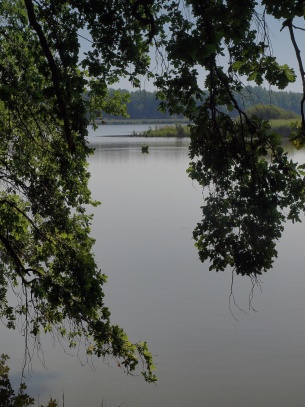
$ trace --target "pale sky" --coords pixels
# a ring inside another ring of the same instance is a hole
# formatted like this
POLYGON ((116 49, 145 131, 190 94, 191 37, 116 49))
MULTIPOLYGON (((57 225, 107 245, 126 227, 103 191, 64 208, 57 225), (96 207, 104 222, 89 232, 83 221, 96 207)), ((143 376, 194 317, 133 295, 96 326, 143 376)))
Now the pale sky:
MULTIPOLYGON (((282 24, 278 21, 274 20, 269 22, 270 36, 271 41, 273 45, 273 52, 277 59, 280 64, 287 64, 292 67, 297 75, 297 81, 284 90, 296 92, 302 92, 302 84, 298 65, 296 56, 291 41, 288 29, 284 28, 281 32, 282 24)), ((295 35, 299 48, 301 52, 301 56, 305 67, 305 31, 295 30, 295 35)), ((305 28, 304 20, 298 19, 295 24, 300 27, 305 28)))
MULTIPOLYGON (((269 17, 267 21, 268 22, 270 39, 272 44, 273 51, 273 55, 277 57, 277 61, 281 64, 287 64, 294 69, 297 75, 297 79, 295 83, 289 85, 284 91, 302 92, 302 84, 297 61, 295 53, 290 39, 289 32, 287 28, 281 31, 282 23, 274 19, 269 17)), ((305 64, 305 31, 296 30, 295 34, 297 39, 298 45, 301 52, 301 57, 304 58, 304 66, 305 64)), ((111 87, 118 89, 119 88, 126 89, 131 91, 136 89, 133 88, 127 78, 122 78, 120 82, 111 87)), ((156 90, 152 83, 145 78, 141 77, 141 88, 147 91, 152 91, 156 90)), ((295 24, 305 29, 304 19, 298 19, 295 24)), ((156 65, 155 60, 154 51, 151 51, 152 66, 156 65)), ((199 81, 203 84, 204 80, 204 71, 199 76, 199 81)), ((90 45, 82 40, 81 41, 84 50, 90 45)), ((255 83, 248 83, 251 85, 255 85, 255 83)), ((87 35, 84 31, 84 35, 87 36, 87 35)), ((272 89, 276 90, 278 89, 274 88, 272 89)), ((266 85, 267 89, 268 85, 266 85)))

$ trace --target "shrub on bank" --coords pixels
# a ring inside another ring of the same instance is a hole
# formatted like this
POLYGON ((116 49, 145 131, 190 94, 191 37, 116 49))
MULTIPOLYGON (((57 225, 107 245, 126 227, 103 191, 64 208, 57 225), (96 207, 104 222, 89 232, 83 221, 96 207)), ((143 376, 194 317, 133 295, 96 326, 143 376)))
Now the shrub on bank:
POLYGON ((271 130, 279 134, 284 137, 289 137, 292 131, 292 120, 290 119, 274 119, 269 121, 270 127, 271 125, 271 130))
POLYGON ((279 120, 283 119, 284 120, 288 119, 295 120, 300 118, 300 115, 296 114, 295 112, 283 109, 278 106, 270 104, 270 105, 257 104, 247 109, 246 110, 246 114, 249 116, 253 115, 265 120, 279 120))

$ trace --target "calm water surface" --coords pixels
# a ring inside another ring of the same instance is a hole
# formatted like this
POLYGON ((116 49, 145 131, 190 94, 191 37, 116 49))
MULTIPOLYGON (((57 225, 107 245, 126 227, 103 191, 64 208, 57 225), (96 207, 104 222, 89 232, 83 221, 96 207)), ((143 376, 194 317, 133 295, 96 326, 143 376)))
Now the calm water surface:
MULTIPOLYGON (((305 277, 304 224, 287 224, 285 233, 278 245, 279 255, 272 270, 261 278, 261 288, 255 288, 252 304, 255 310, 249 310, 250 279, 235 277, 233 289, 238 307, 231 301, 230 307, 231 277, 230 271, 222 273, 208 272, 208 265, 199 262, 191 237, 192 231, 201 215, 202 191, 185 175, 188 164, 188 140, 164 139, 107 138, 91 136, 91 142, 97 150, 90 160, 91 184, 94 198, 101 201, 102 205, 96 209, 92 232, 96 240, 96 258, 103 272, 109 276, 106 292, 106 301, 112 312, 113 322, 121 324, 134 341, 147 340, 155 357, 159 381, 156 386, 146 384, 141 377, 128 377, 109 360, 110 367, 98 359, 94 361, 95 371, 87 365, 82 367, 77 357, 68 356, 58 345, 54 348, 50 340, 44 340, 47 371, 34 359, 34 371, 27 381, 30 392, 44 402, 51 395, 60 399, 64 390, 66 407, 100 407, 102 397, 109 407, 124 405, 139 407, 245 407, 267 406, 272 407, 305 407, 305 277), (141 154, 142 143, 150 145, 149 154, 141 154)), ((18 334, 12 335, 3 330, 0 351, 10 354, 13 377, 18 380, 22 357, 22 340, 18 334)), ((295 153, 295 159, 304 160, 300 153, 295 153)), ((81 363, 86 359, 80 354, 81 363)))

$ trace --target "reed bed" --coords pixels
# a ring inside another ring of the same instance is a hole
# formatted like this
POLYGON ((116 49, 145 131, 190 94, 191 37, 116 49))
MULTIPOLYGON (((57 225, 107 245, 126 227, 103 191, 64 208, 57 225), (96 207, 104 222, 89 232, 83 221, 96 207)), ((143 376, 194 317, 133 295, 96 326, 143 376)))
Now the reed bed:
POLYGON ((142 133, 141 134, 135 133, 131 136, 152 137, 189 137, 190 135, 190 130, 188 126, 186 125, 178 124, 174 124, 176 125, 171 125, 160 127, 156 125, 154 129, 150 128, 142 133))

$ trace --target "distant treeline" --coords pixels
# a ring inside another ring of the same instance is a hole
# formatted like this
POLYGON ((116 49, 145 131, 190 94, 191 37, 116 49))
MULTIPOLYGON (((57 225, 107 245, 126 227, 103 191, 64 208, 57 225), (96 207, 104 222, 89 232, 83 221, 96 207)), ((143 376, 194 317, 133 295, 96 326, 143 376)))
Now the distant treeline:
MULTIPOLYGON (((261 87, 253 87, 249 86, 244 89, 241 94, 235 93, 234 96, 240 106, 246 109, 254 105, 261 104, 268 105, 272 104, 294 112, 300 115, 300 103, 303 95, 300 93, 281 91, 271 91, 261 87)), ((159 112, 158 108, 160 101, 156 97, 156 93, 143 90, 129 92, 126 90, 121 90, 121 91, 130 95, 130 101, 127 105, 127 110, 130 120, 154 120, 152 119, 160 120, 178 118, 183 118, 180 116, 172 116, 168 113, 159 112)), ((122 119, 122 117, 105 114, 103 116, 105 120, 110 119, 122 119)), ((237 113, 233 111, 229 114, 233 116, 237 113)))
MULTIPOLYGON (((130 102, 127 103, 127 112, 130 117, 130 120, 155 120, 173 119, 173 117, 168 113, 159 112, 158 108, 161 101, 156 98, 156 92, 150 92, 143 90, 134 91, 130 92, 124 89, 120 92, 127 93, 130 95, 130 102)), ((112 116, 104 113, 105 120, 110 119, 124 119, 120 116, 112 116)), ((174 116, 174 118, 183 118, 180 116, 174 116)))
POLYGON ((266 106, 269 105, 274 105, 286 110, 292 111, 299 115, 300 115, 300 104, 303 96, 301 93, 282 91, 276 91, 266 90, 265 88, 257 86, 253 87, 249 86, 242 91, 242 94, 236 94, 234 95, 239 105, 246 109, 254 105, 262 104, 266 106))

